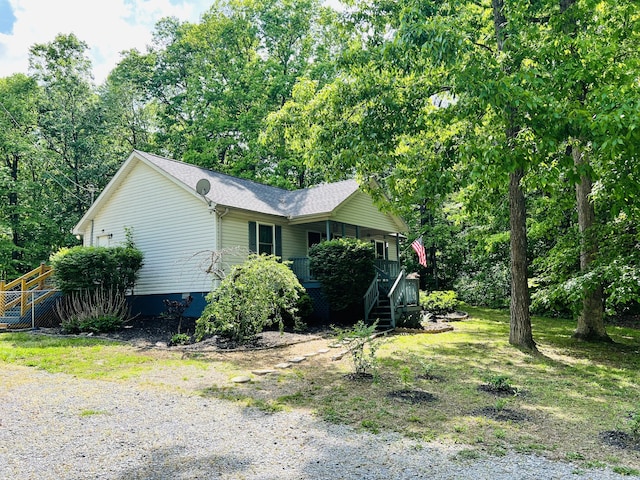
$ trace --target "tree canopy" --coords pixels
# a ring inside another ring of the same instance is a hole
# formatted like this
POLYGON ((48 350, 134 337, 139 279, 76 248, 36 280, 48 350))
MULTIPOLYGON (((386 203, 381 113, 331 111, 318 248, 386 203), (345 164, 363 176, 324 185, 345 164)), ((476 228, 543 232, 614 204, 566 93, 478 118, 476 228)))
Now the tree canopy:
MULTIPOLYGON (((356 177, 382 205, 405 217, 411 227, 410 241, 421 235, 429 253, 428 286, 456 289, 463 300, 512 307, 511 343, 534 350, 529 312, 576 316, 578 337, 606 341, 604 317, 640 309, 639 169, 640 121, 640 7, 636 2, 605 0, 475 1, 349 0, 342 11, 334 11, 317 0, 216 0, 197 24, 165 18, 156 25, 153 40, 146 51, 127 50, 102 86, 94 86, 85 42, 69 33, 32 47, 29 74, 0 79, 0 180, 2 198, 0 224, 0 276, 12 277, 35 266, 59 248, 75 244, 68 231, 131 150, 137 148, 285 188, 304 187, 325 181, 356 177)), ((403 262, 420 269, 408 248, 403 262)))

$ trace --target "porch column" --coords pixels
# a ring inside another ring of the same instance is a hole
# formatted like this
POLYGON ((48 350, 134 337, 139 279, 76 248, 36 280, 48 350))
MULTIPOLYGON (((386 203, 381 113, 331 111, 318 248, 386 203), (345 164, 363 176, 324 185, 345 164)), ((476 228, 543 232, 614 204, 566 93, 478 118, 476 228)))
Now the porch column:
POLYGON ((331 240, 331 222, 330 220, 326 220, 326 235, 327 241, 331 240))
POLYGON ((396 246, 396 253, 397 261, 400 262, 399 247, 399 233, 396 232, 396 242, 395 240, 396 246))
POLYGON ((360 227, 356 225, 355 228, 355 235, 356 239, 360 239, 360 227))

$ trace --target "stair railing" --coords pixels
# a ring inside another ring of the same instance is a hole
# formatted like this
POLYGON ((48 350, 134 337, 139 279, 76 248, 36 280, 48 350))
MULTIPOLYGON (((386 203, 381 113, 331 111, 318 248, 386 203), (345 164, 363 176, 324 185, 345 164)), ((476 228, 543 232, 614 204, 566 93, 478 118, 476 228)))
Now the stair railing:
POLYGON ((10 282, 0 281, 0 316, 4 315, 6 311, 20 304, 21 315, 25 315, 28 310, 32 307, 32 303, 37 304, 48 298, 49 294, 41 296, 29 302, 30 297, 29 293, 34 290, 43 290, 53 271, 51 267, 41 263, 39 267, 10 282), (14 300, 6 301, 7 296, 5 292, 11 292, 9 291, 21 292, 14 300))
POLYGON ((406 274, 405 269, 402 269, 389 292, 388 297, 390 299, 391 315, 391 328, 395 328, 396 324, 396 312, 397 308, 406 306, 406 297, 405 293, 406 281, 406 274))
POLYGON ((365 323, 368 323, 369 315, 378 302, 379 296, 379 291, 378 287, 379 275, 377 271, 375 276, 363 298, 364 298, 364 311, 365 323))

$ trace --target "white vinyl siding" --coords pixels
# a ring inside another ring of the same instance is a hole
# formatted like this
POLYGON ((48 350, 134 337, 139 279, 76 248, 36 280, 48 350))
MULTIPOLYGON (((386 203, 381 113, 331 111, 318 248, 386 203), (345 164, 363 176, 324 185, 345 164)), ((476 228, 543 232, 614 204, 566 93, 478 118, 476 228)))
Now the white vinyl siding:
POLYGON ((245 217, 235 215, 232 211, 228 214, 221 218, 220 228, 221 230, 221 237, 222 259, 225 273, 229 273, 231 266, 242 263, 246 260, 249 250, 248 221, 245 217))
POLYGON ((388 232, 397 232, 399 227, 394 223, 389 216, 379 211, 370 196, 365 193, 358 191, 336 210, 335 215, 330 219, 333 221, 356 225, 388 232))
MULTIPOLYGON (((123 244, 126 239, 125 228, 130 228, 136 245, 144 254, 144 264, 134 291, 137 295, 211 291, 212 279, 205 272, 207 261, 216 247, 216 214, 209 211, 207 204, 189 192, 142 163, 137 163, 109 199, 103 208, 96 212, 93 221, 94 236, 98 237, 103 231, 114 236, 109 240, 111 246, 123 244)), ((91 229, 87 228, 84 240, 85 246, 91 243, 91 229)))

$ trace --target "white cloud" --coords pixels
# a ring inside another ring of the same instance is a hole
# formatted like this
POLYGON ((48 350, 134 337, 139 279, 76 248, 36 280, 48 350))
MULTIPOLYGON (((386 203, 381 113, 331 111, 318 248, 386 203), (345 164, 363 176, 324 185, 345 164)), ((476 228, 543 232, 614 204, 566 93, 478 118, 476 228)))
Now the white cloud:
POLYGON ((155 23, 162 17, 175 16, 182 20, 197 22, 211 4, 212 0, 15 0, 9 0, 16 18, 11 35, 0 34, 0 77, 5 77, 18 72, 26 73, 28 69, 28 51, 33 44, 51 42, 58 33, 73 33, 88 44, 96 83, 102 83, 109 72, 119 60, 121 51, 136 48, 142 51, 150 43, 155 23))

